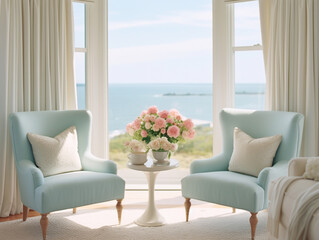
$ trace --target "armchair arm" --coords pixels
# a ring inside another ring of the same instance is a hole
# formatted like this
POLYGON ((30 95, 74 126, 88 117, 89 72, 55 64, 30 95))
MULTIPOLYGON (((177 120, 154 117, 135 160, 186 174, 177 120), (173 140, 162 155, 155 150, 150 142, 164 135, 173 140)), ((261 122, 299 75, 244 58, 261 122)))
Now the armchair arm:
POLYGON ((42 171, 30 160, 21 160, 19 163, 18 171, 19 171, 18 177, 19 177, 21 183, 23 183, 23 185, 34 190, 35 189, 41 185, 42 185, 44 181, 44 177, 42 171))
POLYGON ((19 185, 20 193, 23 204, 33 209, 36 209, 34 205, 35 203, 35 192, 36 188, 40 187, 44 182, 44 177, 42 171, 30 160, 25 159, 23 160, 18 161, 20 162, 16 162, 17 170, 19 185))
POLYGON ((265 189, 266 190, 271 181, 282 176, 287 176, 288 174, 288 161, 281 160, 271 167, 264 168, 259 174, 258 179, 258 185, 265 189))
POLYGON ((282 176, 287 176, 288 172, 288 161, 282 160, 281 160, 271 167, 264 168, 259 174, 257 182, 259 186, 261 186, 264 190, 264 208, 267 208, 268 204, 268 194, 270 186, 272 181, 282 176))
POLYGON ((302 157, 304 158, 299 157, 301 158, 295 158, 290 160, 288 168, 288 176, 302 176, 304 174, 306 167, 307 159, 309 158, 302 157))
POLYGON ((110 160, 106 160, 95 156, 90 153, 86 153, 83 158, 82 163, 83 170, 99 172, 105 173, 109 173, 116 174, 117 172, 117 167, 116 163, 110 160))
POLYGON ((204 172, 221 171, 227 171, 228 169, 228 162, 225 158, 224 154, 220 154, 210 159, 200 160, 196 160, 192 162, 190 168, 190 172, 191 174, 204 172))

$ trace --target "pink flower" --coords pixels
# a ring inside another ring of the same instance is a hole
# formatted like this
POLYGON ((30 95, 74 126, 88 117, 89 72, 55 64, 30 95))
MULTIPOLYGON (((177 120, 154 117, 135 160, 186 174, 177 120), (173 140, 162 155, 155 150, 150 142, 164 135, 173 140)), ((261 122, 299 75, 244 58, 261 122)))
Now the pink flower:
POLYGON ((146 122, 150 121, 150 115, 149 114, 145 114, 144 117, 144 121, 146 122))
POLYGON ((142 112, 140 116, 142 119, 147 113, 147 111, 146 110, 142 111, 142 112))
POLYGON ((172 109, 169 111, 169 115, 172 117, 175 117, 181 114, 177 111, 179 110, 173 109, 172 109))
POLYGON ((182 133, 182 137, 186 139, 187 137, 188 139, 188 131, 183 131, 182 133))
POLYGON ((126 126, 126 130, 128 133, 131 127, 132 129, 132 124, 130 123, 129 122, 126 126))
POLYGON ((195 135, 195 130, 194 129, 190 129, 189 132, 188 137, 189 139, 193 139, 195 135))
POLYGON ((169 143, 167 138, 166 137, 162 137, 158 139, 162 145, 164 143, 169 143))
POLYGON ((194 125, 191 119, 188 119, 184 121, 184 125, 188 130, 192 129, 194 125))
POLYGON ((133 136, 135 131, 133 128, 133 127, 132 123, 128 123, 130 124, 127 124, 126 129, 127 133, 131 136, 133 136))
POLYGON ((158 113, 160 117, 166 119, 168 117, 169 113, 167 110, 164 110, 158 113))
POLYGON ((151 127, 151 123, 150 122, 146 122, 145 124, 145 128, 148 129, 152 128, 151 127))
POLYGON ((166 133, 166 129, 164 128, 162 128, 161 131, 162 134, 165 134, 166 133))
POLYGON ((147 147, 145 144, 146 143, 141 142, 137 140, 134 139, 129 142, 125 143, 125 146, 129 149, 130 149, 131 152, 145 152, 147 147))
POLYGON ((138 119, 134 120, 134 121, 132 125, 133 129, 136 130, 140 129, 141 125, 141 123, 139 119, 138 119))
POLYGON ((166 127, 166 121, 162 118, 160 117, 155 120, 155 126, 156 124, 158 128, 162 128, 166 127))
POLYGON ((175 121, 171 118, 168 118, 167 117, 166 122, 171 124, 175 121))
POLYGON ((170 150, 173 152, 177 150, 178 149, 178 145, 173 143, 170 145, 170 150))
POLYGON ((182 119, 181 115, 177 115, 176 118, 178 121, 182 120, 182 119))
POLYGON ((195 135, 195 130, 193 129, 189 129, 191 130, 185 131, 182 133, 183 138, 188 139, 193 139, 195 135))
POLYGON ((164 142, 161 146, 163 150, 168 151, 170 150, 170 146, 171 147, 169 142, 165 143, 164 142))
POLYGON ((156 132, 159 131, 159 129, 157 125, 153 125, 152 129, 154 129, 152 130, 156 132))
POLYGON ((155 115, 151 115, 150 117, 150 121, 153 122, 155 121, 156 117, 155 115))
POLYGON ((167 131, 168 136, 171 137, 177 138, 180 134, 180 129, 176 126, 170 126, 167 131))
POLYGON ((160 148, 160 141, 158 139, 154 139, 156 140, 152 140, 149 144, 149 147, 153 150, 159 150, 160 148))
POLYGON ((146 135, 148 135, 146 130, 142 130, 141 132, 141 136, 144 138, 148 136, 146 135))
POLYGON ((148 108, 147 113, 152 114, 156 114, 158 112, 158 108, 156 106, 152 106, 148 108))

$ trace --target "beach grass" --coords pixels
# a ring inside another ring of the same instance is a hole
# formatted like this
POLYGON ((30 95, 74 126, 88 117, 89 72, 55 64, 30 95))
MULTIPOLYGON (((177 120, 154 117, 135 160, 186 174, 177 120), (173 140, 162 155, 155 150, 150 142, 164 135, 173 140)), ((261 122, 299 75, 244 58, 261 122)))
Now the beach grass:
MULTIPOLYGON (((181 168, 189 168, 190 164, 193 160, 200 159, 205 159, 213 157, 213 128, 209 126, 197 126, 195 128, 196 134, 193 140, 189 140, 182 144, 179 144, 179 148, 176 152, 172 154, 172 158, 179 160, 181 168)), ((132 139, 126 132, 125 134, 119 135, 110 139, 110 150, 109 155, 111 159, 117 162, 119 168, 123 168, 126 167, 128 153, 124 146, 124 143, 132 139)))

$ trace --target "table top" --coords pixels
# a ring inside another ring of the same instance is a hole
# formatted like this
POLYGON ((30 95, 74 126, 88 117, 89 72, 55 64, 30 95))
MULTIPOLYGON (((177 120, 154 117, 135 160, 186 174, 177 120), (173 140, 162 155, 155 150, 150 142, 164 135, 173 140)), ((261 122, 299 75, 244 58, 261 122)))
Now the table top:
POLYGON ((153 162, 153 160, 152 158, 148 158, 148 161, 144 164, 137 165, 129 162, 127 163, 127 167, 138 171, 152 172, 163 171, 173 169, 178 167, 179 166, 179 162, 175 159, 171 159, 165 163, 159 163, 153 162))

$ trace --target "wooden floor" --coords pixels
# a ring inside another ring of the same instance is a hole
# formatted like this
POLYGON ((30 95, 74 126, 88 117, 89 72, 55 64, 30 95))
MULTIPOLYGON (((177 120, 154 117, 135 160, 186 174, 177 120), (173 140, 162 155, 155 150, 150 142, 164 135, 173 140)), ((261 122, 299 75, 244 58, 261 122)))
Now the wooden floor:
MULTIPOLYGON (((7 217, 0 217, 0 222, 12 221, 13 220, 22 219, 23 215, 22 212, 21 214, 13 215, 11 215, 7 217)), ((38 212, 31 210, 30 209, 28 217, 30 217, 39 216, 40 214, 38 212)))

